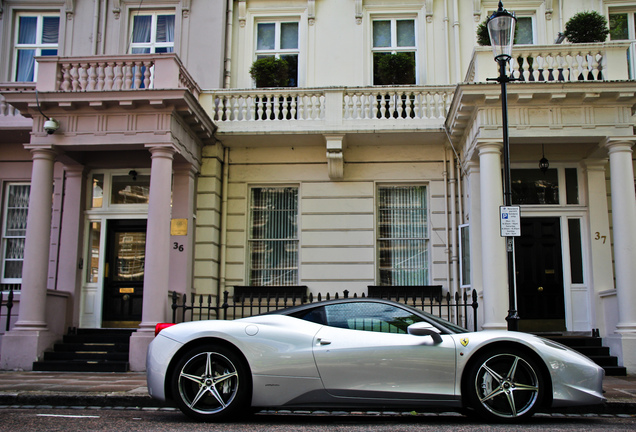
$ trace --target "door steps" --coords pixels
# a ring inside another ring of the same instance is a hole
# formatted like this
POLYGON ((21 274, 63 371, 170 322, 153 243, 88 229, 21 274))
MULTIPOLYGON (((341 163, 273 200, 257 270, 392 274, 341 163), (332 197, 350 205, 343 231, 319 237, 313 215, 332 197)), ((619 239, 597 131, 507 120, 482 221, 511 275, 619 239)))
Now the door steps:
POLYGON ((33 363, 33 371, 40 371, 98 372, 127 372, 129 368, 129 339, 134 329, 70 329, 68 334, 64 336, 62 342, 55 344, 52 351, 45 352, 42 360, 33 363))
POLYGON ((611 355, 609 347, 603 346, 602 338, 598 337, 575 335, 577 336, 561 335, 539 335, 562 344, 588 357, 593 361, 604 369, 606 376, 627 376, 626 368, 618 365, 618 358, 611 355))

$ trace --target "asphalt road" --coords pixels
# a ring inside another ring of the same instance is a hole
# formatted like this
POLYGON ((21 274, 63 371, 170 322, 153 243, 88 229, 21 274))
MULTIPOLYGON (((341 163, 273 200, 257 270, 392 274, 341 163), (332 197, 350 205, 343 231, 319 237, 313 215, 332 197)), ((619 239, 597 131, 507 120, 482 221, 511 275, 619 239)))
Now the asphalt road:
POLYGON ((262 431, 273 432, 323 432, 328 431, 345 432, 380 431, 385 432, 450 431, 500 431, 505 432, 524 431, 636 431, 636 415, 537 415, 528 422, 520 425, 497 425, 480 423, 466 417, 450 413, 411 416, 407 415, 315 415, 258 414, 244 421, 218 424, 193 423, 178 411, 170 410, 116 409, 51 409, 34 407, 21 409, 5 408, 0 409, 0 432, 33 431, 43 432, 54 431, 72 432, 103 431, 146 431, 161 432, 178 431, 197 432, 201 431, 246 432, 262 431))

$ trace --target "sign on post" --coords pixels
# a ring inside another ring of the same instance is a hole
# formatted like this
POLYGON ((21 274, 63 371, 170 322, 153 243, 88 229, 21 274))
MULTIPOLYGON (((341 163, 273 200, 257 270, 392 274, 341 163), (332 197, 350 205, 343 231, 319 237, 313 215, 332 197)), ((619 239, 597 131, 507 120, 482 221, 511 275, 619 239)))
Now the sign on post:
POLYGON ((520 207, 514 206, 500 206, 500 235, 503 237, 517 237, 521 236, 521 228, 520 211, 520 207))

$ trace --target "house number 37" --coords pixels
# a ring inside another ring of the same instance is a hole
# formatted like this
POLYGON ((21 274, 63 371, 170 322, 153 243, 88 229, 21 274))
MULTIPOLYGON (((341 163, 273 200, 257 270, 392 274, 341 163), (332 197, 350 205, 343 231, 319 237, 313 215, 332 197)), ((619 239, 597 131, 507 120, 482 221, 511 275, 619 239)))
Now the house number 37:
POLYGON ((185 249, 184 248, 183 244, 180 244, 176 242, 174 242, 173 245, 173 250, 179 250, 177 251, 181 252, 185 249))
POLYGON ((606 235, 602 235, 598 232, 596 232, 595 235, 594 239, 597 240, 602 240, 602 243, 605 244, 606 242, 607 237, 606 235))

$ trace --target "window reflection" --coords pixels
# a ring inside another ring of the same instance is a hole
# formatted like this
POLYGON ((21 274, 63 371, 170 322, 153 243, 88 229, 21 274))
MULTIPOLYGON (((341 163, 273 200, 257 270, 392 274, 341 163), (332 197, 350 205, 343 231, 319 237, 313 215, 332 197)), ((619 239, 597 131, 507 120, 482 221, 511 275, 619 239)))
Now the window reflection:
POLYGON ((511 169, 512 189, 512 200, 514 204, 559 204, 559 194, 558 173, 557 169, 549 169, 544 173, 537 169, 511 169))
POLYGON ((92 178, 92 208, 102 208, 103 202, 104 175, 105 174, 95 174, 92 178))
POLYGON ((130 175, 126 175, 122 176, 112 176, 112 183, 111 204, 147 204, 149 198, 150 176, 144 175, 138 175, 134 181, 130 175))
POLYGON ((98 282, 99 272, 99 267, 101 244, 101 222, 91 222, 89 236, 89 249, 88 264, 89 266, 87 274, 87 282, 92 283, 98 282))

